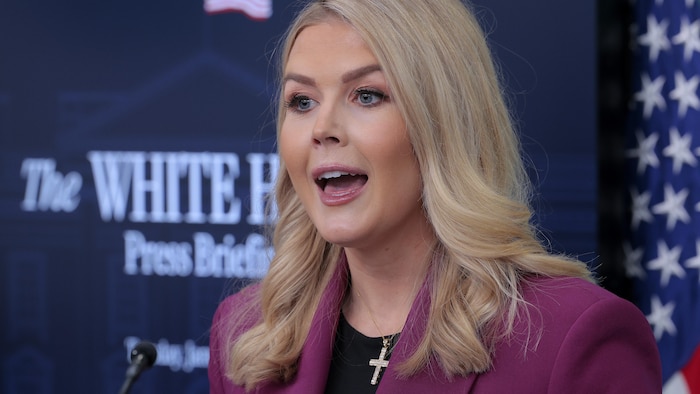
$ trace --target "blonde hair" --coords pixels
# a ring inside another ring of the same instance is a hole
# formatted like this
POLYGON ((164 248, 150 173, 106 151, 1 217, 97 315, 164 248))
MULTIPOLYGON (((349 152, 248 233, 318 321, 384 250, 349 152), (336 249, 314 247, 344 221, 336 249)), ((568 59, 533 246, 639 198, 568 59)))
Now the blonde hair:
MULTIPOLYGON (((542 246, 531 223, 530 184, 521 159, 519 142, 515 134, 495 67, 483 33, 474 15, 458 0, 329 0, 312 2, 303 9, 289 29, 281 49, 280 74, 284 69, 294 40, 303 28, 334 18, 347 22, 356 29, 376 56, 392 90, 392 97, 403 115, 422 176, 424 209, 438 239, 432 271, 430 314, 422 341, 415 352, 398 370, 405 377, 416 374, 435 360, 449 378, 484 371, 491 366, 494 343, 511 333, 524 304, 520 292, 521 282, 532 275, 591 277, 585 264, 548 253, 542 246)), ((249 389, 268 381, 289 381, 296 372, 297 363, 321 294, 334 270, 342 250, 320 238, 294 191, 282 161, 275 191, 279 217, 272 237, 276 254, 261 285, 259 300, 262 320, 239 338, 229 338, 228 377, 249 389)), ((278 117, 278 130, 284 119, 285 111, 280 99, 278 117)))

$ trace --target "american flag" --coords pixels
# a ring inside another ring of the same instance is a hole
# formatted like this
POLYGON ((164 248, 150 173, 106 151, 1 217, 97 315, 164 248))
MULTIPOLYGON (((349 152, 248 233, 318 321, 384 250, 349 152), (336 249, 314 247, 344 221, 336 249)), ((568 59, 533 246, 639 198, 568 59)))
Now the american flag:
POLYGON ((630 236, 624 247, 626 274, 635 279, 638 302, 652 328, 660 351, 664 378, 664 393, 700 393, 700 99, 697 94, 700 83, 700 5, 697 0, 635 0, 633 95, 626 152, 631 209, 630 236))
POLYGON ((272 15, 273 10, 272 5, 272 0, 204 0, 204 9, 207 14, 217 14, 231 12, 242 12, 252 19, 261 21, 270 18, 272 15))

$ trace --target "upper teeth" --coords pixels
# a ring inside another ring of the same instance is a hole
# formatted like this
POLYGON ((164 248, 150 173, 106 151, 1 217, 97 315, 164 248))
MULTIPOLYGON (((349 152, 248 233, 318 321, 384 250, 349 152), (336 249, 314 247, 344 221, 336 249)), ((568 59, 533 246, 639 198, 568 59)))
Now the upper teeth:
POLYGON ((354 176, 358 174, 352 174, 347 172, 335 171, 331 171, 321 174, 318 178, 318 180, 324 180, 333 178, 337 178, 343 176, 348 176, 346 175, 354 176))

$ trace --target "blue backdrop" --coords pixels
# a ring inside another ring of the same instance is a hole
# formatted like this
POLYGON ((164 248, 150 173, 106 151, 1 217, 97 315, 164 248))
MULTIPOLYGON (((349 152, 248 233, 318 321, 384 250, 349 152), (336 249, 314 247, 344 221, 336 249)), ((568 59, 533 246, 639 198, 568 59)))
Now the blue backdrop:
MULTIPOLYGON (((205 12, 202 1, 119 0, 11 1, 0 2, 0 335, 0 390, 4 393, 116 393, 123 380, 130 348, 141 338, 156 343, 159 354, 156 366, 140 378, 132 392, 207 393, 208 329, 215 307, 222 297, 264 273, 271 251, 264 248, 260 226, 266 220, 262 205, 275 168, 272 104, 273 86, 270 54, 296 8, 283 1, 258 0, 232 2, 256 7, 243 12, 205 12)), ((539 220, 555 249, 591 260, 596 250, 595 73, 595 2, 480 0, 476 8, 499 59, 540 194, 535 202, 539 220)))

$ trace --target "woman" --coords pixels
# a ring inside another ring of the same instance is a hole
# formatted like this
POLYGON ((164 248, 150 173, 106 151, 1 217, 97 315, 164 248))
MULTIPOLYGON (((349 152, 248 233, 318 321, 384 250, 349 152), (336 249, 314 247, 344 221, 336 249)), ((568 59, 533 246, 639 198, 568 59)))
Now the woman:
POLYGON ((281 164, 275 193, 279 215, 272 240, 276 253, 264 280, 224 300, 215 314, 211 337, 210 380, 212 393, 374 393, 465 393, 660 392, 660 367, 653 337, 644 317, 634 306, 595 286, 585 264, 546 253, 531 225, 528 181, 519 156, 519 148, 486 43, 475 17, 457 0, 333 0, 310 2, 290 27, 281 51, 281 89, 278 122, 278 139, 281 164))

